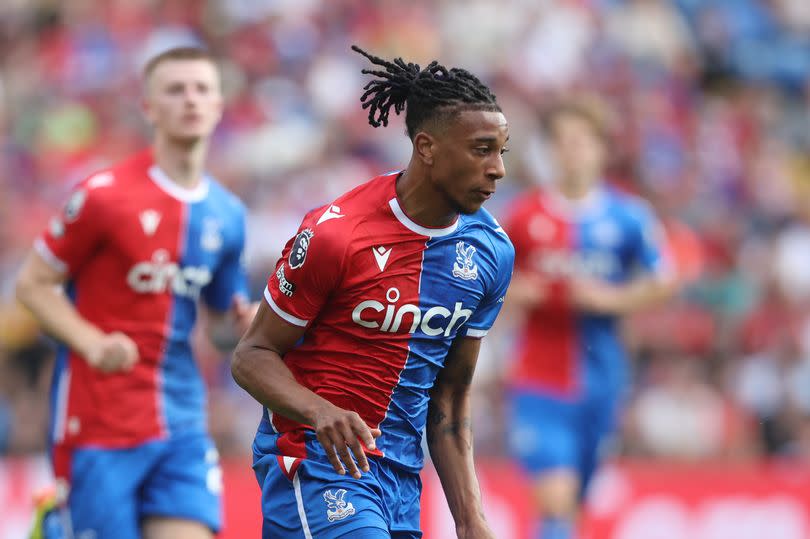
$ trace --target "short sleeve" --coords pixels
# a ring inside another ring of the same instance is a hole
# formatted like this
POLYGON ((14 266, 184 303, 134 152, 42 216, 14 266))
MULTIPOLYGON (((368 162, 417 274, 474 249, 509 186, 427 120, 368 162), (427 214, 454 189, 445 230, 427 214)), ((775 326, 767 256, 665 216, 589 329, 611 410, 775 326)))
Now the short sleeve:
POLYGON ((319 314, 326 301, 341 279, 346 244, 334 227, 326 228, 316 226, 315 218, 319 210, 315 210, 305 217, 296 235, 288 241, 277 264, 274 272, 270 275, 264 294, 266 300, 275 313, 291 324, 304 327, 319 314))
POLYGON ((105 215, 107 211, 102 197, 106 187, 112 180, 112 174, 105 173, 91 178, 74 189, 62 211, 51 218, 46 229, 35 242, 34 248, 41 257, 55 269, 66 275, 76 275, 83 265, 99 248, 105 240, 108 220, 105 215), (109 177, 107 183, 97 180, 109 177))
POLYGON ((496 271, 494 278, 485 294, 483 299, 465 326, 464 335, 470 337, 481 338, 485 336, 494 324, 503 305, 513 272, 515 252, 508 238, 502 247, 497 250, 496 271))
POLYGON ((235 296, 248 297, 248 282, 244 259, 245 235, 245 216, 244 209, 242 208, 235 220, 230 246, 214 273, 213 279, 202 292, 203 297, 207 305, 213 309, 220 311, 225 311, 229 309, 235 296))
POLYGON ((665 237, 662 226, 649 207, 640 204, 636 212, 637 233, 634 235, 635 243, 633 247, 634 263, 642 272, 650 274, 666 274, 669 270, 669 264, 665 255, 665 237))

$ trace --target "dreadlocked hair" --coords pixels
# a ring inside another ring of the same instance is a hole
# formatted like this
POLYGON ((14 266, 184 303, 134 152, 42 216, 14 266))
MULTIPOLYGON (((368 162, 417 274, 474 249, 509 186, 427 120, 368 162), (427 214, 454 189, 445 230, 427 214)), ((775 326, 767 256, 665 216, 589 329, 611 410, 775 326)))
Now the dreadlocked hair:
POLYGON ((435 60, 422 70, 418 64, 405 62, 401 57, 388 61, 372 55, 356 46, 350 47, 384 70, 363 69, 362 73, 378 77, 364 86, 365 93, 360 98, 363 109, 368 109, 368 122, 374 127, 387 126, 391 107, 397 115, 407 108, 405 120, 408 135, 412 139, 427 120, 437 120, 440 114, 453 114, 466 110, 501 111, 494 94, 474 75, 464 69, 456 68, 448 69, 435 60))

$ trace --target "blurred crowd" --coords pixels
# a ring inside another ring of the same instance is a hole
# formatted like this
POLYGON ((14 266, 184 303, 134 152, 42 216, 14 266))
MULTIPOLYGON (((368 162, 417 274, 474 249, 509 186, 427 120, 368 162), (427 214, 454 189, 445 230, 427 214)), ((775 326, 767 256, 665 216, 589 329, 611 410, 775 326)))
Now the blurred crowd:
MULTIPOLYGON (((201 43, 221 59, 228 108, 212 147, 210 170, 250 206, 248 258, 254 298, 258 299, 269 270, 304 213, 376 174, 407 165, 410 147, 400 118, 385 129, 371 129, 359 105, 365 61, 348 49, 354 43, 383 57, 400 56, 423 65, 433 59, 473 71, 492 87, 511 125, 507 174, 489 208, 496 216, 526 187, 549 180, 551 173, 537 121, 537 109, 554 97, 582 91, 599 93, 613 110, 610 182, 650 199, 664 223, 681 278, 681 292, 671 303, 628 320, 625 328, 635 368, 621 431, 613 450, 622 455, 666 459, 755 458, 766 455, 810 458, 810 2, 804 0, 49 0, 3 0, 0 9, 0 454, 43 451, 47 426, 47 397, 53 348, 13 299, 13 278, 32 241, 65 198, 72 182, 144 146, 150 136, 140 115, 138 71, 148 57, 172 45, 201 43)), ((247 454, 261 409, 231 381, 227 361, 199 339, 200 361, 210 388, 210 425, 224 454, 247 454)), ((503 390, 516 314, 507 308, 494 335, 487 339, 475 385, 477 454, 504 455, 503 390)))

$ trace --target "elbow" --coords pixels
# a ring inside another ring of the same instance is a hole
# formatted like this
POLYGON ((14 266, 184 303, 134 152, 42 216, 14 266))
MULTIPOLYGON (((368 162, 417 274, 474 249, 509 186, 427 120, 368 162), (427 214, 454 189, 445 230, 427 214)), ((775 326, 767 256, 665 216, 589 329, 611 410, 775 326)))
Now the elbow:
POLYGON ((248 378, 249 366, 249 360, 247 352, 247 347, 241 340, 234 350, 231 361, 231 374, 235 382, 241 387, 245 388, 245 383, 248 378))
POLYGON ((30 308, 32 295, 33 295, 35 287, 24 275, 19 275, 15 284, 15 297, 23 306, 30 308))

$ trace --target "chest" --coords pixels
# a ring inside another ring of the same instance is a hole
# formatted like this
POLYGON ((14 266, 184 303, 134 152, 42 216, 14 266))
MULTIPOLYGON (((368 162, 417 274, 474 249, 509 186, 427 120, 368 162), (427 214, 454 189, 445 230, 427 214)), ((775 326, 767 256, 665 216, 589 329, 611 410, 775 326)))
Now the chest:
POLYGON ((211 281, 221 261, 227 245, 226 220, 205 202, 187 204, 165 196, 146 196, 133 198, 122 202, 111 215, 113 223, 107 232, 107 250, 121 263, 127 284, 137 293, 161 293, 170 292, 182 296, 197 297, 201 289, 211 281))
POLYGON ((520 231, 525 247, 522 253, 523 262, 535 271, 553 278, 561 278, 573 276, 584 276, 604 278, 617 278, 627 273, 633 264, 634 248, 636 241, 636 233, 620 216, 606 212, 601 215, 579 221, 567 221, 541 211, 528 216, 520 231))
POLYGON ((439 339, 452 338, 463 324, 471 317, 483 299, 492 275, 490 259, 483 246, 475 238, 463 237, 436 238, 406 237, 395 234, 365 235, 356 242, 346 261, 338 308, 344 312, 349 311, 354 324, 373 332, 401 334, 415 334, 439 339))

